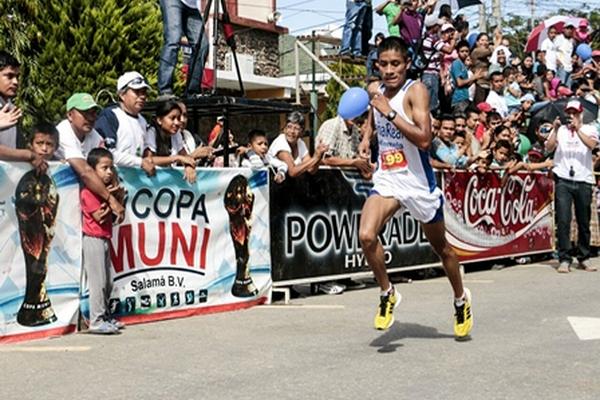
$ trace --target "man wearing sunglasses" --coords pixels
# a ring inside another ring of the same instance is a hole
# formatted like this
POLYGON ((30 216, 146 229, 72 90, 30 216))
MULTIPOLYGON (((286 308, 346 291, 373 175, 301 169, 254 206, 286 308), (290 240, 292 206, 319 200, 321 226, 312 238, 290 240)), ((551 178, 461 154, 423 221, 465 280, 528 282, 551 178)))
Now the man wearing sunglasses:
POLYGON ((117 166, 140 167, 150 176, 155 174, 155 166, 151 157, 142 157, 144 138, 148 123, 140 113, 146 104, 148 84, 142 75, 134 71, 129 71, 119 77, 117 83, 117 91, 119 98, 119 102, 117 106, 105 108, 98 117, 95 128, 104 139, 105 147, 113 153, 114 162, 117 166))

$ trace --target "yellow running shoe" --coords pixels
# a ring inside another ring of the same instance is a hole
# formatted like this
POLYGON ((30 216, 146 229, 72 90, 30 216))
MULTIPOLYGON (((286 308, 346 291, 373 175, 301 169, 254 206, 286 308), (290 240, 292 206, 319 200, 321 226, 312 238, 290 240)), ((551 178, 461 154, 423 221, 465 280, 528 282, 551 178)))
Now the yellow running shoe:
POLYGON ((394 318, 393 311, 396 306, 401 302, 401 295, 393 288, 390 294, 380 296, 380 302, 374 322, 375 329, 380 330, 387 330, 394 322, 394 318))
POLYGON ((454 331, 456 340, 463 340, 469 337, 470 332, 473 326, 473 317, 471 307, 471 294, 468 288, 464 288, 465 296, 465 300, 462 306, 458 306, 454 305, 455 310, 455 314, 454 331))

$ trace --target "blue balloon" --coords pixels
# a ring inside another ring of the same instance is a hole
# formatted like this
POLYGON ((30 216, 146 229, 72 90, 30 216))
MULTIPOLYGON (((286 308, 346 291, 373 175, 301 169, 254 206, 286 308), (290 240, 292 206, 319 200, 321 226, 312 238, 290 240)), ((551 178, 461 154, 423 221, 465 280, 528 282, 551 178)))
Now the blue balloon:
POLYGON ((348 120, 353 119, 361 115, 367 111, 370 101, 368 93, 365 89, 358 87, 352 87, 345 91, 341 97, 338 106, 338 114, 344 119, 348 120))
POLYGON ((577 46, 576 53, 583 61, 586 61, 591 58, 592 54, 592 50, 590 46, 584 42, 577 46))

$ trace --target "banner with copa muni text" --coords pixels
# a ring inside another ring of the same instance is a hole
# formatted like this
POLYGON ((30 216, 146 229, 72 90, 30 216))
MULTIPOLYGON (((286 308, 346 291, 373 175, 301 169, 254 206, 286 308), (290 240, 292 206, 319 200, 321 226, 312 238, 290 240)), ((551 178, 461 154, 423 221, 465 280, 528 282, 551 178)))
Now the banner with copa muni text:
POLYGON ((79 181, 72 169, 67 165, 52 162, 46 174, 39 174, 32 170, 30 164, 0 162, 0 343, 27 340, 63 334, 74 331, 79 304, 79 294, 81 267, 81 213, 79 203, 79 181))
POLYGON ((447 231, 446 236, 462 261, 473 261, 506 257, 515 255, 548 251, 552 250, 553 229, 552 212, 553 181, 545 174, 539 172, 529 173, 522 172, 502 177, 494 172, 478 173, 467 171, 446 172, 443 174, 444 182, 445 205, 444 214, 447 231))
POLYGON ((113 290, 110 301, 111 310, 129 322, 147 321, 229 309, 242 308, 266 301, 271 288, 271 277, 268 174, 266 170, 254 171, 247 169, 198 169, 195 184, 185 182, 181 169, 159 168, 154 177, 148 177, 141 169, 119 168, 119 174, 127 191, 126 217, 123 223, 114 227, 111 253, 113 290))

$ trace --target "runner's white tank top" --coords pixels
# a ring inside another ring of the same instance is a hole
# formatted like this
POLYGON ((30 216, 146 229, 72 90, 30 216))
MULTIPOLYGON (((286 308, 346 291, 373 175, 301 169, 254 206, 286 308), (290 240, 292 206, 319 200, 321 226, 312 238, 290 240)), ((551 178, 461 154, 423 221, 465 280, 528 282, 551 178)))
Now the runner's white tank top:
MULTIPOLYGON (((435 176, 429 161, 429 155, 427 151, 421 150, 404 136, 393 123, 389 121, 378 111, 374 109, 375 121, 375 126, 377 133, 379 148, 377 173, 392 174, 397 175, 399 179, 402 176, 411 176, 412 183, 427 189, 432 193, 436 188, 435 176), (400 168, 388 169, 382 168, 382 155, 385 156, 386 152, 393 152, 401 149, 408 165, 400 168)), ((402 118, 410 124, 414 125, 414 122, 406 115, 403 104, 404 99, 409 88, 417 81, 408 79, 398 93, 390 100, 390 104, 393 110, 397 112, 398 116, 402 118)), ((383 94, 385 86, 381 85, 379 89, 379 93, 383 94)))

